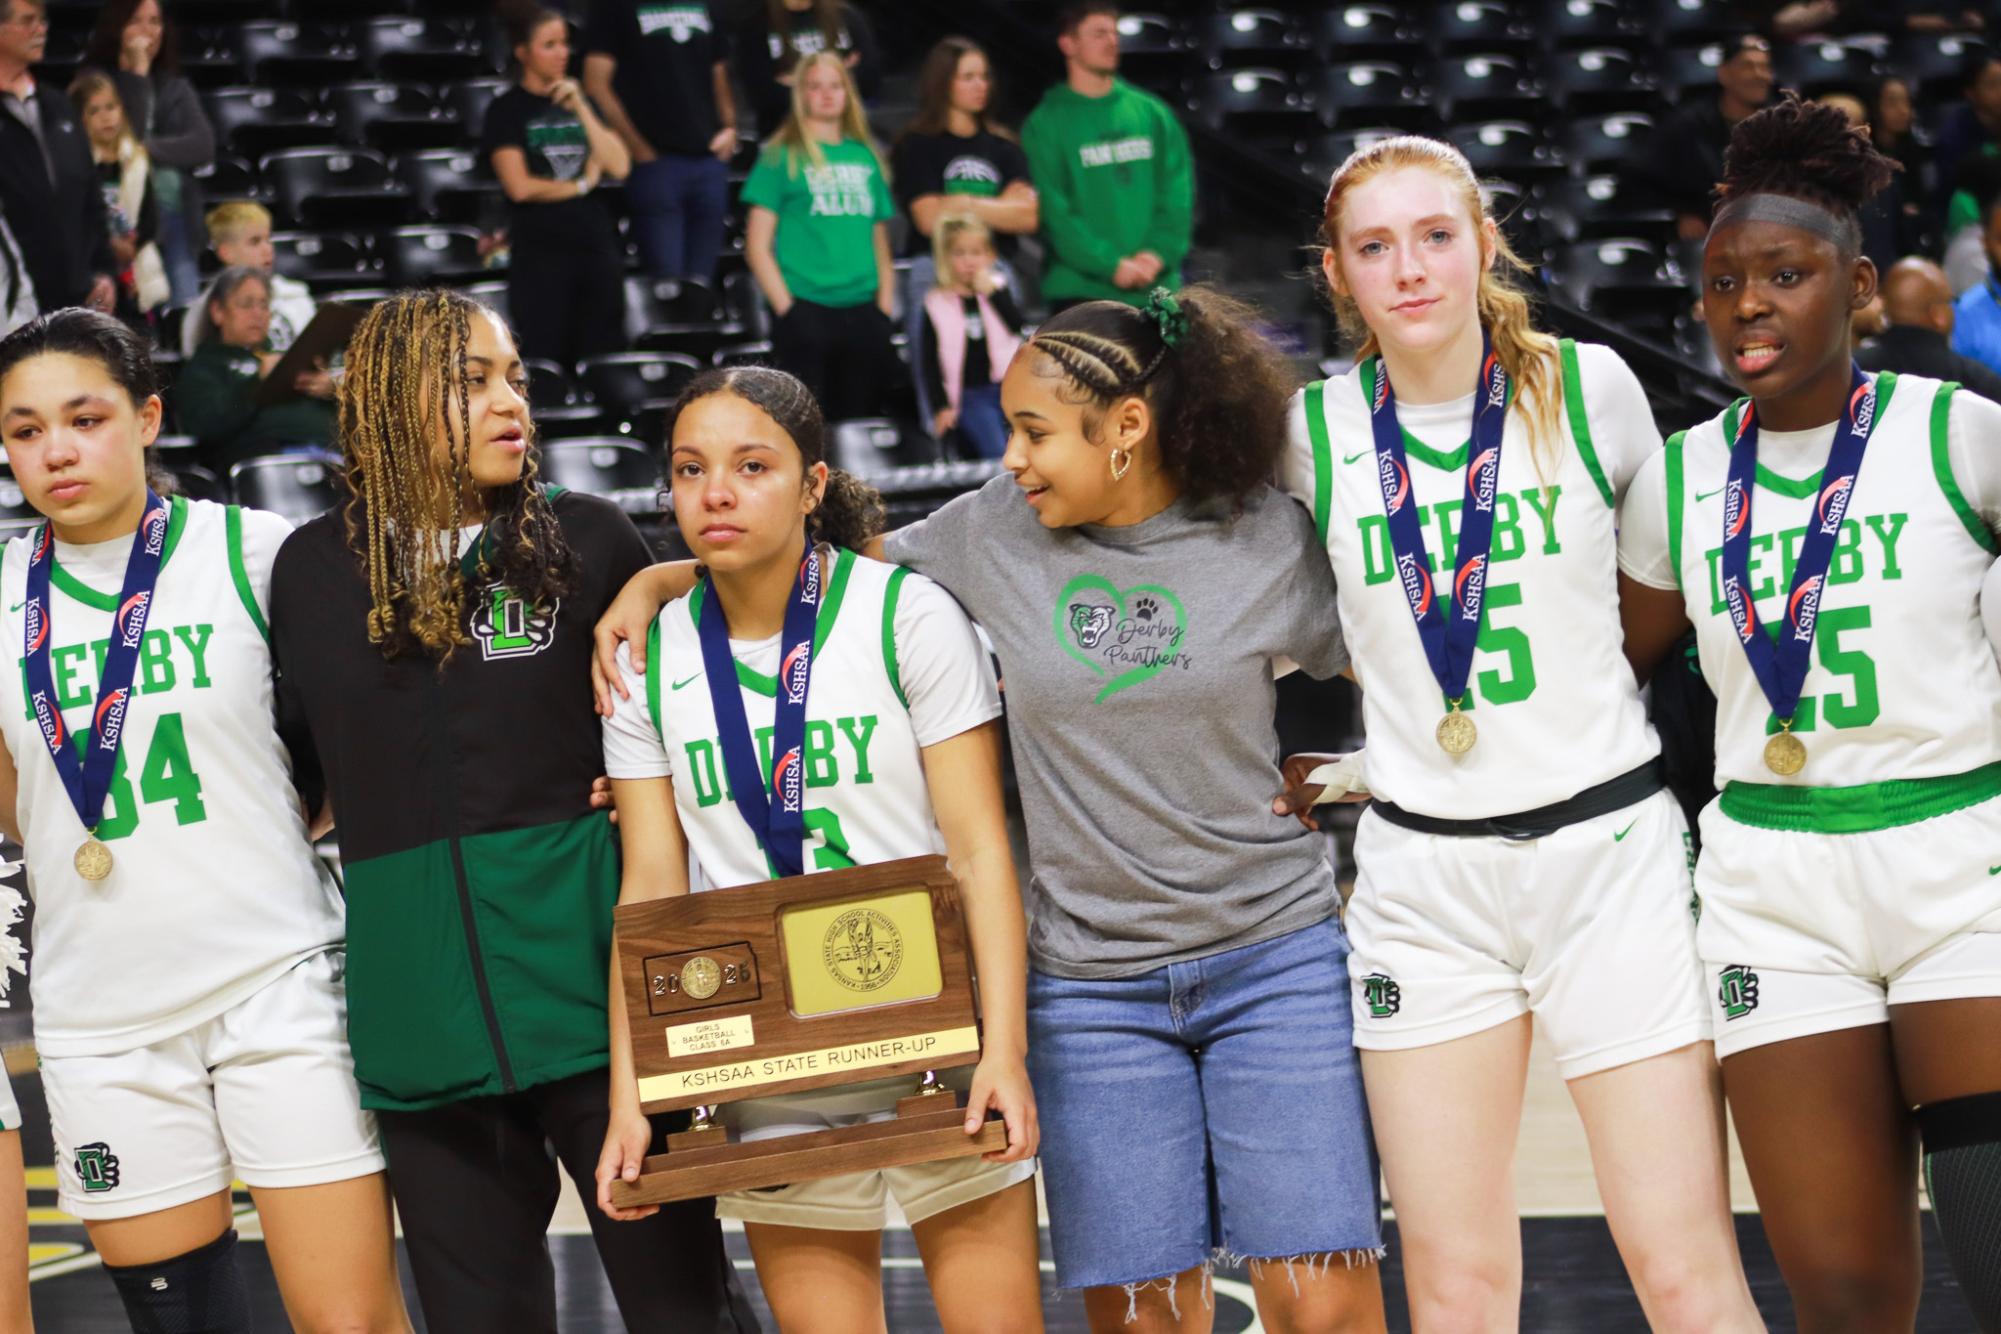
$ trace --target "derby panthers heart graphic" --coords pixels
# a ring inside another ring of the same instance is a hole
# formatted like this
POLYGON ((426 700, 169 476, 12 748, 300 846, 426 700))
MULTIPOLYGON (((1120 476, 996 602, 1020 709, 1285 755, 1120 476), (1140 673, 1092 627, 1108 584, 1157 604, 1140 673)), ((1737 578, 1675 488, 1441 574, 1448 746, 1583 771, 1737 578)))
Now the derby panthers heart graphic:
POLYGON ((1172 665, 1183 649, 1187 631, 1187 616, 1180 600, 1171 590, 1150 583, 1121 591, 1114 583, 1096 574, 1080 574, 1069 581, 1058 596, 1054 612, 1054 632, 1064 651, 1106 680, 1093 702, 1102 702, 1114 694, 1149 679, 1172 665), (1123 666, 1114 651, 1144 645, 1158 650, 1149 661, 1123 666))

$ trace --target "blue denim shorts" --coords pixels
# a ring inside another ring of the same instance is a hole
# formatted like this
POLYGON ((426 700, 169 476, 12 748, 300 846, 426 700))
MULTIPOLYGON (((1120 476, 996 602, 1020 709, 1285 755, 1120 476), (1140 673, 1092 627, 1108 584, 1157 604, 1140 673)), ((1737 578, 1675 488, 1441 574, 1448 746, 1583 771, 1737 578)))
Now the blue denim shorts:
POLYGON ((1029 1064, 1042 1126, 1041 1154, 1058 1286, 1075 1288, 1130 1284, 1173 1275, 1218 1259, 1381 1254, 1377 1165, 1357 1055, 1352 1046, 1345 935, 1333 919, 1280 937, 1129 978, 1078 981, 1031 970, 1028 991, 1029 1064))

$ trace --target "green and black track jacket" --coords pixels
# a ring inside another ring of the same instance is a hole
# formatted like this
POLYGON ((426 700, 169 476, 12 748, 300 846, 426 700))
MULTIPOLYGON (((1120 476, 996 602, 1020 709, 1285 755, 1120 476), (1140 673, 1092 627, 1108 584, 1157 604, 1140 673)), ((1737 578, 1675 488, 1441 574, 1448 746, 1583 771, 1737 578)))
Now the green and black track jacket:
POLYGON ((309 738, 335 812, 347 893, 349 1030, 364 1107, 407 1111, 534 1086, 604 1066, 608 1062, 606 992, 612 920, 621 875, 615 829, 588 805, 589 787, 604 766, 589 674, 593 624, 628 579, 651 558, 631 520, 605 500, 552 488, 555 512, 577 557, 576 588, 548 614, 496 586, 468 591, 468 636, 442 672, 422 653, 387 659, 365 634, 370 603, 362 560, 348 544, 339 508, 297 529, 277 555, 271 586, 271 632, 283 729, 309 738))

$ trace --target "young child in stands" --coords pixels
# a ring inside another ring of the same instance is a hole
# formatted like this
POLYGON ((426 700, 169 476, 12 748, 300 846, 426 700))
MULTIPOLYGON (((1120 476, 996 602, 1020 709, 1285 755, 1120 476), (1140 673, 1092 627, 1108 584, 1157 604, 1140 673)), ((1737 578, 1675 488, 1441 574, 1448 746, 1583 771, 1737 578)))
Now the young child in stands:
MULTIPOLYGON (((224 268, 244 266, 260 270, 269 278, 271 315, 266 347, 270 351, 283 353, 311 320, 318 305, 304 283, 274 272, 273 226, 271 213, 262 206, 246 199, 224 203, 210 210, 205 217, 209 245, 224 268)), ((187 310, 179 339, 184 356, 194 356, 208 321, 206 313, 210 293, 204 292, 202 300, 187 310)))
POLYGON ((68 93, 89 138, 94 166, 105 198, 113 255, 120 263, 115 314, 128 323, 144 329, 150 316, 170 299, 170 286, 161 254, 155 244, 156 205, 148 153, 136 136, 114 80, 99 70, 86 69, 70 86, 68 93))
POLYGON ((1007 427, 1000 405, 1000 381, 1019 346, 1023 320, 998 267, 993 231, 978 218, 968 214, 942 217, 933 234, 937 281, 925 296, 919 364, 928 390, 934 435, 941 439, 954 429, 979 457, 998 459, 1006 449, 1007 427))

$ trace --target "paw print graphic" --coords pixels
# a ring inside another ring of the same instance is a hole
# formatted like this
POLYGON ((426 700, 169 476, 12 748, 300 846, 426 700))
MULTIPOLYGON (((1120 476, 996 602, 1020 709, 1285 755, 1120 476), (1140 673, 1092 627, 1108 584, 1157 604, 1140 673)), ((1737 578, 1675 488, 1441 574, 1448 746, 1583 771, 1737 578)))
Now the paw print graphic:
POLYGON ((1150 597, 1140 597, 1134 604, 1133 613, 1136 618, 1143 621, 1149 621, 1158 613, 1158 603, 1150 597))

